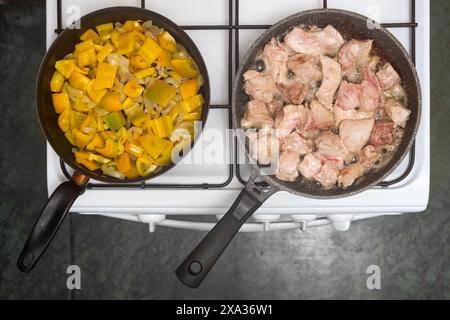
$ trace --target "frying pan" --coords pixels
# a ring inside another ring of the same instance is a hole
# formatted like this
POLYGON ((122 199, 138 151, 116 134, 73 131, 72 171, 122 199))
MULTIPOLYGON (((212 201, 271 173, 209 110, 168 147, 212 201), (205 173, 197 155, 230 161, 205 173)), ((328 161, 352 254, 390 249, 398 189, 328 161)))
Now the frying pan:
MULTIPOLYGON (((38 115, 41 127, 48 141, 56 153, 71 167, 75 170, 72 179, 59 185, 46 203, 32 229, 17 262, 18 268, 24 272, 30 272, 49 244, 59 228, 63 220, 76 198, 83 193, 90 178, 105 182, 123 184, 148 180, 163 174, 176 165, 172 163, 164 167, 160 167, 151 175, 147 177, 141 177, 134 179, 122 180, 104 175, 101 170, 91 171, 76 163, 71 144, 66 139, 58 125, 58 116, 55 112, 53 107, 50 89, 50 81, 54 71, 55 62, 74 50, 75 44, 79 42, 79 36, 90 28, 95 29, 96 25, 112 22, 124 22, 128 20, 140 20, 144 21, 151 20, 156 25, 166 30, 173 35, 177 42, 184 47, 195 61, 203 78, 204 83, 200 90, 205 102, 202 114, 202 126, 205 125, 209 109, 210 93, 209 77, 203 58, 191 38, 178 26, 168 19, 154 12, 144 9, 133 7, 113 7, 96 11, 81 17, 80 23, 81 29, 67 29, 62 32, 50 47, 42 61, 38 75, 35 95, 38 115)), ((197 141, 198 135, 193 142, 197 141)), ((187 152, 182 155, 186 156, 187 152)))
MULTIPOLYGON (((407 153, 414 140, 419 124, 421 109, 421 97, 419 81, 412 61, 406 51, 399 42, 390 32, 383 28, 373 29, 368 28, 369 18, 352 12, 334 9, 319 9, 301 12, 288 17, 280 21, 268 29, 255 41, 246 54, 237 73, 233 89, 232 109, 234 129, 241 128, 240 121, 244 113, 246 104, 250 100, 244 91, 243 73, 250 69, 254 69, 254 62, 256 57, 272 37, 277 37, 284 34, 294 27, 299 25, 324 27, 331 24, 340 32, 345 39, 373 39, 373 52, 389 61, 399 74, 406 90, 407 98, 407 106, 411 111, 410 118, 405 129, 403 138, 391 160, 382 168, 376 171, 366 173, 351 186, 345 189, 336 187, 328 190, 322 189, 318 184, 304 179, 293 182, 282 181, 273 176, 261 175, 261 168, 255 163, 251 164, 252 170, 249 180, 229 210, 177 269, 176 274, 181 281, 188 286, 197 288, 245 221, 272 195, 279 191, 286 191, 300 196, 321 199, 334 199, 354 195, 367 189, 379 183, 397 167, 407 153), (265 182, 265 188, 255 181, 265 182)), ((241 144, 245 144, 242 135, 237 135, 241 144)), ((244 150, 249 158, 248 144, 244 150)))

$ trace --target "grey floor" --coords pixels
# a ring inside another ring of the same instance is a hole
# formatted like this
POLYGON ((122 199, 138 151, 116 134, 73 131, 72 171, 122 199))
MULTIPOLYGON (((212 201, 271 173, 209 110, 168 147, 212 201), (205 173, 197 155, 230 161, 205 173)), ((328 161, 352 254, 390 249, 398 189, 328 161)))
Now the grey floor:
POLYGON ((124 299, 221 298, 308 299, 319 298, 408 299, 450 298, 450 270, 449 155, 450 80, 449 76, 450 2, 432 0, 431 98, 432 117, 431 152, 431 189, 429 206, 425 213, 382 218, 356 223, 345 233, 336 232, 330 226, 304 232, 276 232, 265 234, 238 234, 202 288, 195 291, 182 286, 174 276, 173 271, 184 256, 204 234, 197 232, 159 228, 151 235, 145 225, 99 217, 72 215, 66 221, 45 255, 32 273, 25 275, 16 270, 15 262, 38 211, 46 198, 45 141, 40 131, 34 109, 34 83, 40 61, 45 51, 45 1, 16 1, 0 5, 0 174, 2 181, 0 188, 0 298, 7 299, 97 299, 101 298, 124 299), (66 288, 66 269, 69 264, 78 264, 82 271, 82 290, 70 291, 66 288), (367 290, 365 269, 373 263, 381 267, 381 290, 367 290))

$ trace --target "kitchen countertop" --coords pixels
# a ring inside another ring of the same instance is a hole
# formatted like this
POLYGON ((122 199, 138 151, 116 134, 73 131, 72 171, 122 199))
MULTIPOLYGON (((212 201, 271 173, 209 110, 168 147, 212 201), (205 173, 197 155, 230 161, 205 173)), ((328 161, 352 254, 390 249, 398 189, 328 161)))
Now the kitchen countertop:
POLYGON ((0 299, 66 299, 124 298, 145 299, 197 298, 250 299, 264 298, 295 299, 331 298, 398 299, 450 298, 450 206, 449 191, 450 153, 447 120, 450 116, 450 81, 446 71, 450 69, 448 40, 450 33, 447 14, 450 10, 449 1, 431 1, 431 153, 431 185, 429 206, 425 213, 397 216, 389 216, 354 223, 348 232, 337 232, 330 225, 302 231, 238 234, 201 288, 194 291, 183 286, 176 278, 173 271, 198 241, 204 236, 203 232, 172 229, 158 227, 154 233, 148 233, 148 225, 94 216, 70 215, 32 274, 21 274, 15 267, 16 259, 38 212, 47 197, 45 163, 45 139, 39 128, 37 117, 34 111, 34 83, 40 62, 45 52, 45 2, 29 1, 0 2, 0 134, 0 173, 3 179, 0 189, 0 299), (66 287, 66 267, 72 263, 81 267, 81 290, 70 291, 66 287), (381 290, 368 290, 366 268, 371 265, 378 265, 381 270, 381 290))

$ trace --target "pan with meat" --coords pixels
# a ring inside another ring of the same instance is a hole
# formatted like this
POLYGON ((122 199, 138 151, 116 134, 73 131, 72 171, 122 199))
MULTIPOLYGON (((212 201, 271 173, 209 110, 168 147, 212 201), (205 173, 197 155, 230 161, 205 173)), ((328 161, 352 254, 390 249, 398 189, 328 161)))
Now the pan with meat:
POLYGON ((379 183, 397 167, 407 153, 414 140, 419 124, 421 109, 420 87, 416 71, 409 55, 396 38, 383 27, 373 28, 370 18, 351 12, 334 9, 319 9, 301 12, 285 18, 271 27, 254 42, 246 54, 237 73, 233 89, 233 123, 235 129, 244 130, 247 134, 238 136, 249 158, 258 160, 251 162, 252 171, 249 180, 230 209, 176 270, 177 277, 188 286, 198 287, 244 222, 275 192, 284 191, 300 196, 326 200, 355 195, 379 183), (267 166, 275 167, 275 170, 266 170, 267 166))

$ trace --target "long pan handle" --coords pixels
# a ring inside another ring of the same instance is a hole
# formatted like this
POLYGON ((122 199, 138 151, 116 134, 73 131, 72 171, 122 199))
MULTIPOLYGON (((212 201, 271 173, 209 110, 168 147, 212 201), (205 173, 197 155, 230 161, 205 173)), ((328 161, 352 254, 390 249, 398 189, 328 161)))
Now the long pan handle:
POLYGON ((17 264, 18 269, 23 272, 30 272, 34 267, 54 237, 73 203, 84 191, 88 178, 82 175, 75 175, 71 180, 63 183, 58 186, 46 203, 34 225, 18 259, 17 264))
POLYGON ((216 225, 196 247, 177 269, 175 272, 180 281, 186 285, 193 288, 198 288, 204 279, 235 235, 248 218, 260 207, 265 200, 271 196, 274 192, 255 192, 252 177, 228 211, 216 225))

